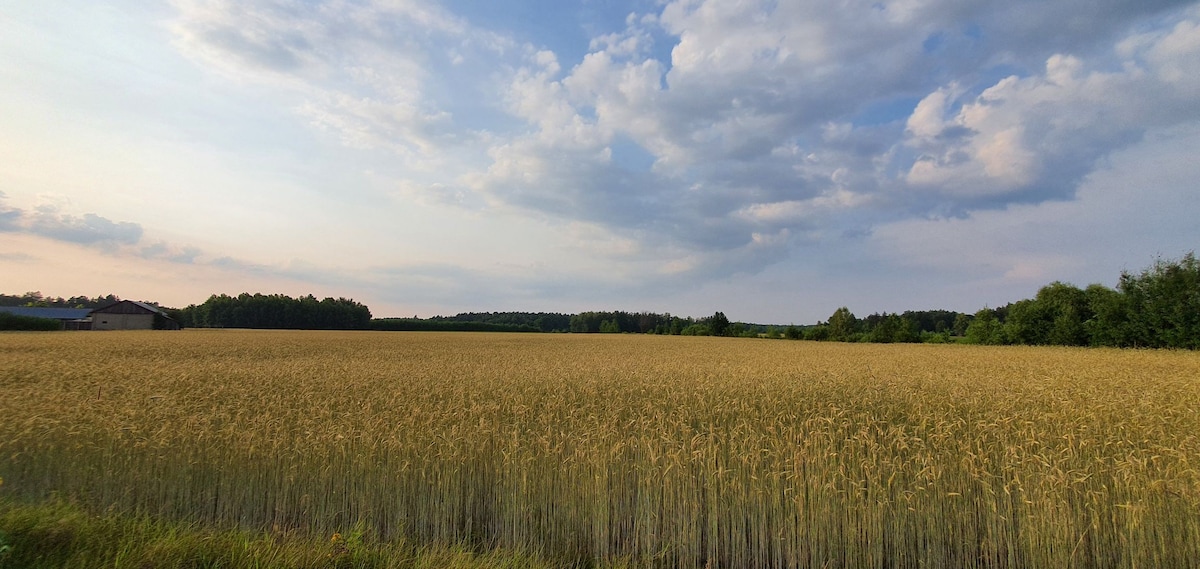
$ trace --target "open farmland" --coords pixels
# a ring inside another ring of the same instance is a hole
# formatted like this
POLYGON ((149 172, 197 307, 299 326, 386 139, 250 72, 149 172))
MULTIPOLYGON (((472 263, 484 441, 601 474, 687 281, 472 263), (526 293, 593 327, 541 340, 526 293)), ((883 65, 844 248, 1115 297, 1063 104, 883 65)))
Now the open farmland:
POLYGON ((1200 353, 914 345, 867 345, 657 336, 205 331, 0 335, 0 498, 15 503, 38 502, 55 493, 94 511, 116 511, 209 525, 328 536, 358 526, 372 539, 461 545, 532 553, 567 564, 704 567, 1197 567, 1200 556, 1200 353))

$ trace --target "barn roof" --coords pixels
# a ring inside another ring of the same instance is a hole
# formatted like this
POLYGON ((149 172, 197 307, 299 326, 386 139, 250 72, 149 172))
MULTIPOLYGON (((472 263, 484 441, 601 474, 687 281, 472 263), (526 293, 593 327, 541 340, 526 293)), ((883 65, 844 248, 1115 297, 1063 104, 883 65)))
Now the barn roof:
POLYGON ((167 316, 166 312, 159 307, 142 302, 138 301, 128 301, 130 302, 152 312, 167 316))
POLYGON ((158 314, 166 317, 167 315, 164 311, 157 307, 143 302, 127 300, 123 300, 91 311, 91 313, 110 313, 133 314, 141 313, 148 314, 158 314))
POLYGON ((0 311, 19 316, 31 317, 62 320, 79 320, 87 318, 92 311, 89 309, 62 308, 48 307, 22 307, 0 307, 0 311))

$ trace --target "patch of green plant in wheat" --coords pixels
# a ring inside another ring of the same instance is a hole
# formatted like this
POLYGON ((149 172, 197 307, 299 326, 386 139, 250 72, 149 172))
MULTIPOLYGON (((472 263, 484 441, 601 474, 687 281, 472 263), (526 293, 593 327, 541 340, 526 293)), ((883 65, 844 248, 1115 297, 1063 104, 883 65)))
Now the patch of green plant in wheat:
POLYGON ((113 514, 93 515, 62 501, 54 500, 35 505, 18 505, 0 501, 0 569, 57 569, 68 567, 79 569, 148 569, 188 567, 238 569, 424 569, 445 568, 478 569, 514 569, 563 567, 534 557, 503 552, 477 553, 463 547, 419 546, 396 540, 381 541, 357 527, 325 538, 295 533, 274 533, 206 528, 194 523, 170 522, 136 516, 113 514))

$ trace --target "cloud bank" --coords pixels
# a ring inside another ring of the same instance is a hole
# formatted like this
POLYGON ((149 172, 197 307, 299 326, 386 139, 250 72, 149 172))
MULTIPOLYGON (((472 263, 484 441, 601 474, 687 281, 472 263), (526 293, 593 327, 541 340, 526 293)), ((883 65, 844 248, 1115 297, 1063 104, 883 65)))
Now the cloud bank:
POLYGON ((131 222, 116 222, 90 212, 79 216, 61 212, 57 207, 47 205, 30 210, 5 205, 6 195, 0 191, 0 232, 26 233, 69 243, 104 248, 111 248, 138 243, 142 239, 143 229, 139 224, 131 222))
POLYGON ((625 29, 595 37, 583 61, 564 64, 554 52, 517 42, 430 4, 354 2, 186 2, 175 27, 182 49, 227 72, 287 85, 304 99, 296 111, 355 146, 387 146, 411 160, 434 158, 461 175, 428 180, 429 193, 448 188, 496 208, 519 208, 557 219, 593 224, 639 243, 630 261, 654 260, 668 273, 755 272, 786 257, 798 241, 835 238, 846 223, 860 230, 900 217, 957 216, 972 211, 1071 198, 1081 179, 1109 154, 1141 139, 1147 130, 1196 120, 1200 41, 1197 12, 1185 2, 1109 2, 1099 11, 1089 2, 966 3, 946 1, 851 2, 836 10, 810 3, 669 1, 656 13, 630 14, 625 29), (500 89, 492 108, 469 108, 436 96, 460 86, 480 94, 500 89), (890 104, 901 110, 882 123, 868 120, 890 104), (669 60, 656 59, 656 44, 671 45, 669 60))

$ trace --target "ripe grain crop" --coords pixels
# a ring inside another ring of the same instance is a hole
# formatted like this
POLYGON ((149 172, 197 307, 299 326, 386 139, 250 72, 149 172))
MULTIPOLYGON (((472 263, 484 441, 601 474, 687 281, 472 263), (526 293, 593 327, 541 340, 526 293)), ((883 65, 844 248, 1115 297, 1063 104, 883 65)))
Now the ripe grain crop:
POLYGON ((0 334, 0 493, 6 500, 35 503, 53 495, 93 509, 211 525, 325 535, 359 526, 376 539, 528 552, 570 564, 687 567, 1196 567, 1200 555, 1200 353, 919 345, 865 345, 685 337, 188 330, 179 332, 0 334))

